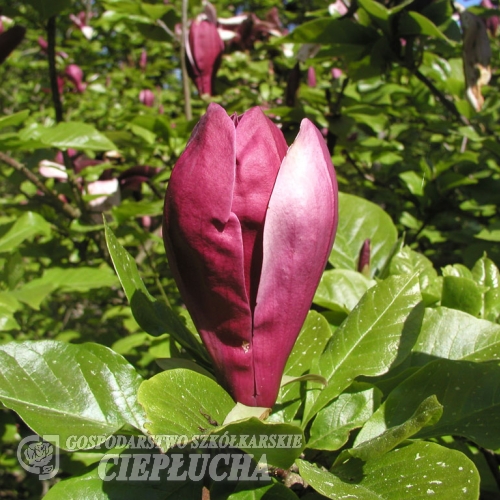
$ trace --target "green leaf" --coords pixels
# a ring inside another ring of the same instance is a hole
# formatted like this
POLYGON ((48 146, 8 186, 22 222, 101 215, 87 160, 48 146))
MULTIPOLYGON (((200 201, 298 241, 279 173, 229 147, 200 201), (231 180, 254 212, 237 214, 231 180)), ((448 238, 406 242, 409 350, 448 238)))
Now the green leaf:
POLYGON ((58 14, 63 10, 71 7, 71 0, 27 0, 27 4, 28 3, 38 11, 42 20, 46 20, 49 18, 58 14))
POLYGON ((0 130, 4 128, 18 125, 24 122, 30 114, 30 110, 25 110, 18 112, 8 116, 0 117, 0 130))
POLYGON ((365 461, 379 458, 419 431, 424 427, 431 426, 438 422, 441 417, 444 409, 434 395, 425 399, 418 407, 410 418, 398 426, 391 427, 380 435, 367 441, 361 442, 356 440, 354 448, 343 451, 335 462, 334 467, 346 462, 352 458, 356 458, 365 461))
POLYGON ((70 148, 86 150, 105 151, 116 150, 117 148, 107 137, 96 130, 93 126, 80 122, 63 122, 51 128, 44 128, 40 127, 36 129, 37 137, 34 137, 48 146, 61 149, 66 149, 70 148))
POLYGON ((361 45, 370 44, 377 40, 380 36, 375 29, 347 20, 342 20, 326 18, 322 18, 304 23, 298 26, 287 36, 279 39, 279 43, 305 43, 361 45))
POLYGON ((20 326, 14 316, 14 312, 6 308, 0 303, 0 331, 20 330, 20 326))
POLYGON ((471 279, 461 277, 449 276, 443 276, 442 298, 441 302, 442 306, 463 311, 477 317, 481 312, 483 301, 482 292, 482 288, 471 279))
POLYGON ((329 380, 329 385, 318 394, 312 408, 305 412, 303 423, 306 423, 313 415, 341 393, 358 375, 374 376, 386 373, 391 366, 395 366, 406 358, 412 347, 420 329, 424 309, 418 306, 421 300, 417 275, 400 277, 396 276, 391 277, 368 290, 356 307, 336 332, 327 345, 320 359, 320 374, 329 380))
POLYGON ((308 448, 324 450, 336 450, 340 448, 347 442, 351 430, 361 427, 372 415, 380 403, 382 394, 377 388, 365 383, 354 383, 348 390, 343 393, 329 405, 319 411, 313 422, 310 432, 310 438, 307 444, 308 448))
POLYGON ((122 223, 128 219, 138 217, 149 215, 150 216, 157 216, 161 214, 162 215, 164 200, 150 201, 143 200, 138 202, 129 200, 125 200, 118 206, 112 207, 112 212, 118 223, 122 223))
POLYGON ((484 320, 476 318, 466 313, 456 310, 439 307, 435 309, 426 309, 421 331, 413 349, 412 358, 412 365, 424 365, 434 358, 442 358, 454 360, 483 361, 496 360, 500 359, 500 325, 484 320))
POLYGON ((336 500, 340 498, 356 498, 364 500, 400 500, 404 498, 418 499, 432 497, 433 499, 448 500, 455 498, 475 500, 479 497, 479 475, 475 466, 463 453, 428 442, 416 442, 392 451, 377 460, 371 460, 365 463, 361 461, 351 461, 344 466, 335 469, 335 474, 322 470, 303 460, 297 460, 301 476, 317 491, 328 498, 336 500))
POLYGON ((500 274, 498 269, 492 260, 488 259, 485 255, 476 262, 472 270, 472 273, 474 281, 486 289, 482 294, 483 296, 483 302, 480 316, 491 321, 497 321, 497 319, 500 315, 500 274))
POLYGON ((447 42, 451 45, 455 44, 445 36, 434 23, 424 16, 414 11, 403 11, 399 19, 399 36, 405 37, 406 36, 412 36, 425 35, 441 39, 447 42))
POLYGON ((41 278, 34 279, 23 286, 13 291, 12 295, 20 301, 27 304, 35 310, 39 310, 41 302, 50 294, 58 289, 67 292, 84 292, 98 288, 111 287, 117 285, 117 280, 112 270, 108 267, 104 265, 99 268, 82 267, 76 268, 61 268, 55 267, 45 270, 41 278))
POLYGON ((289 424, 271 423, 264 422, 257 418, 253 417, 243 420, 228 424, 217 430, 213 433, 221 437, 224 436, 235 436, 244 438, 246 446, 239 442, 237 448, 242 450, 258 459, 264 455, 267 464, 285 469, 289 468, 300 455, 304 448, 305 444, 304 436, 302 430, 298 427, 289 424))
POLYGON ((207 355, 200 344, 178 316, 164 303, 157 301, 148 292, 139 274, 135 261, 119 242, 109 227, 105 222, 105 234, 107 244, 116 272, 131 306, 132 312, 136 321, 147 333, 157 336, 166 333, 170 334, 183 346, 191 352, 201 362, 207 363, 207 355))
MULTIPOLYGON (((162 469, 159 474, 160 480, 139 481, 127 480, 120 481, 116 480, 104 481, 99 475, 99 467, 95 467, 84 474, 61 480, 53 486, 50 489, 44 497, 45 500, 78 499, 107 500, 113 499, 126 500, 136 500, 141 497, 150 500, 182 500, 194 498, 201 498, 202 482, 182 481, 176 481, 168 480, 168 469, 162 469)), ((111 477, 114 473, 119 474, 118 466, 109 461, 104 471, 107 477, 111 477)), ((151 453, 151 459, 147 461, 148 467, 144 470, 148 477, 152 473, 155 454, 151 453)), ((139 452, 146 457, 145 449, 139 452)), ((142 471, 136 471, 139 476, 142 471)), ((120 464, 124 463, 125 459, 120 464)))
POLYGON ((49 236, 51 232, 51 228, 48 222, 40 215, 34 212, 26 212, 19 217, 11 228, 0 239, 0 252, 8 252, 18 248, 19 245, 25 240, 34 236, 41 235, 49 236))
POLYGON ((62 290, 68 292, 84 292, 92 289, 117 286, 118 282, 117 278, 112 269, 106 265, 99 268, 94 268, 83 266, 76 268, 63 268, 53 267, 46 270, 41 279, 40 283, 52 283, 62 290))
POLYGON ((357 304, 366 291, 370 288, 375 285, 375 281, 368 279, 360 273, 354 271, 342 269, 327 270, 323 274, 314 298, 313 302, 323 307, 336 311, 349 313, 357 304))
MULTIPOLYGON (((270 500, 268 499, 277 500, 297 500, 298 496, 293 493, 291 489, 280 483, 275 483, 262 486, 263 485, 257 485, 253 488, 250 489, 245 483, 237 486, 236 491, 228 496, 226 500, 270 500)), ((215 496, 215 500, 220 497, 215 496)))
POLYGON ((345 269, 357 270, 359 255, 363 242, 367 239, 371 239, 371 255, 370 264, 372 276, 381 269, 390 255, 391 251, 397 240, 397 231, 391 219, 387 213, 376 205, 359 197, 339 192, 339 223, 333 249, 328 261, 335 267, 345 269))
MULTIPOLYGON (((142 383, 138 393, 138 400, 145 410, 147 419, 145 427, 151 435, 173 435, 191 437, 209 433, 221 425, 227 415, 234 406, 234 402, 227 392, 214 380, 194 371, 183 369, 173 369, 161 373, 142 383)), ((157 443, 165 451, 172 443, 157 443)))
MULTIPOLYGON (((303 326, 286 364, 284 371, 285 376, 294 377, 299 377, 309 372, 314 362, 318 360, 328 340, 332 335, 332 331, 324 317, 315 311, 310 311, 303 326)), ((279 394, 274 410, 268 420, 275 422, 290 422, 293 418, 302 403, 300 384, 290 384, 281 388, 279 394)))
POLYGON ((406 246, 399 251, 390 261, 389 271, 391 275, 401 275, 418 273, 420 286, 423 299, 426 304, 433 304, 441 299, 442 287, 442 279, 438 276, 436 271, 433 266, 432 262, 423 255, 406 246))
POLYGON ((389 34, 390 30, 389 20, 389 16, 390 12, 380 3, 373 0, 358 0, 360 6, 365 10, 376 25, 380 27, 385 34, 389 34))
POLYGON ((498 362, 488 362, 480 363, 440 359, 427 364, 407 378, 391 392, 385 402, 365 425, 358 435, 358 441, 365 441, 381 434, 389 428, 399 425, 409 418, 425 398, 435 395, 444 408, 443 415, 436 425, 421 430, 416 437, 425 438, 450 435, 461 436, 489 449, 500 448, 500 366, 498 362))
POLYGON ((55 341, 37 341, 11 342, 0 346, 0 399, 4 405, 16 411, 30 428, 39 434, 56 434, 60 436, 60 446, 66 450, 66 439, 72 435, 111 435, 127 423, 141 430, 145 418, 136 398, 141 378, 127 361, 107 347, 91 343, 76 345, 55 341))

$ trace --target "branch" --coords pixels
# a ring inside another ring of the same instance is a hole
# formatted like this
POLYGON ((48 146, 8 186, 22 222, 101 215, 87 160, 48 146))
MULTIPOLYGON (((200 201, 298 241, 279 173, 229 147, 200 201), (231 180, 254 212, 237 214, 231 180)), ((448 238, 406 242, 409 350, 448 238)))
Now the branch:
POLYGON ((458 111, 454 103, 447 98, 445 96, 429 79, 418 70, 413 73, 419 80, 427 86, 432 93, 445 107, 449 111, 460 121, 465 125, 469 127, 470 123, 469 120, 458 111))
POLYGON ((58 209, 71 220, 79 218, 81 214, 80 210, 67 203, 60 200, 55 192, 51 191, 37 176, 26 167, 4 153, 0 152, 0 161, 10 166, 22 174, 42 192, 47 196, 50 203, 58 209))
MULTIPOLYGON (((56 15, 49 18, 47 25, 47 32, 48 46, 47 50, 49 69, 49 73, 52 97, 55 111, 56 121, 58 123, 63 121, 63 110, 57 79, 56 54, 55 46, 56 30, 56 15)), ((67 169, 68 165, 66 165, 67 169)))
POLYGON ((185 58, 186 50, 187 31, 188 15, 188 0, 182 0, 182 27, 181 42, 180 53, 182 78, 183 84, 183 88, 185 103, 185 112, 186 118, 189 122, 192 118, 192 114, 190 94, 189 80, 186 63, 186 56, 185 58))
POLYGON ((161 19, 158 19, 156 22, 157 26, 158 26, 163 29, 166 33, 174 39, 175 39, 175 35, 161 19))

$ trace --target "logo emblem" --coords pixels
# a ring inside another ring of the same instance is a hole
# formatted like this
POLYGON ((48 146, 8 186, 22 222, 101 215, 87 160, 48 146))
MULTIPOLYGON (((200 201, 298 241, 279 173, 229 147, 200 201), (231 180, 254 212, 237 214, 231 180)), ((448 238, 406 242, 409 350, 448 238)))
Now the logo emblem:
POLYGON ((59 435, 44 435, 43 438, 37 435, 32 435, 24 438, 19 444, 17 450, 17 457, 20 464, 27 472, 38 475, 40 480, 44 480, 52 478, 57 474, 59 467, 59 455, 56 450, 59 444, 59 435))

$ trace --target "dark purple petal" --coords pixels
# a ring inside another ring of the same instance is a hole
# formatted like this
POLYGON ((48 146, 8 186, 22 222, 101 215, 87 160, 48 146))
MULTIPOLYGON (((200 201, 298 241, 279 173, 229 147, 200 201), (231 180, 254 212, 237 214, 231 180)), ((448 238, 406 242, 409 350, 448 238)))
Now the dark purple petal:
POLYGON ((288 148, 282 133, 271 120, 264 115, 260 108, 254 107, 237 119, 236 134, 236 177, 232 209, 240 222, 242 230, 245 266, 245 285, 252 309, 254 307, 261 270, 262 260, 262 247, 263 225, 269 201, 279 168, 288 148))
POLYGON ((360 252, 358 262, 358 272, 365 273, 369 274, 370 264, 370 248, 371 240, 367 238, 363 243, 360 252))
POLYGON ((220 382, 235 396, 236 392, 253 394, 253 362, 248 348, 252 337, 252 318, 245 286, 243 245, 240 224, 232 209, 236 172, 236 135, 234 123, 221 106, 212 103, 193 132, 186 148, 173 170, 165 198, 164 225, 163 236, 170 265, 183 299, 206 347, 213 360, 220 382))
POLYGON ((27 30, 23 26, 16 25, 0 34, 0 64, 2 64, 5 60, 16 47, 20 44, 24 37, 27 30))
POLYGON ((187 55, 190 68, 194 81, 199 93, 212 95, 213 81, 219 66, 224 49, 224 45, 216 26, 210 22, 205 20, 200 21, 196 20, 192 22, 189 32, 187 48, 187 55))

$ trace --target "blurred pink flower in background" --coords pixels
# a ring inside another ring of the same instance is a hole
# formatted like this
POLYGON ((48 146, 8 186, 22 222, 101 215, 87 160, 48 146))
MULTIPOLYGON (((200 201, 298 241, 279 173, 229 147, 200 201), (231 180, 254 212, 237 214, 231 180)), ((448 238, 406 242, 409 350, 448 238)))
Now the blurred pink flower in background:
POLYGON ((154 105, 155 97, 154 92, 149 89, 144 89, 140 91, 139 96, 139 100, 142 104, 146 106, 151 107, 154 105))
POLYGON ((74 86, 76 91, 79 93, 83 93, 86 89, 86 85, 83 81, 83 72, 79 66, 75 64, 69 64, 65 70, 65 74, 74 86))

